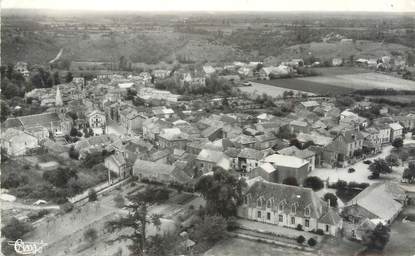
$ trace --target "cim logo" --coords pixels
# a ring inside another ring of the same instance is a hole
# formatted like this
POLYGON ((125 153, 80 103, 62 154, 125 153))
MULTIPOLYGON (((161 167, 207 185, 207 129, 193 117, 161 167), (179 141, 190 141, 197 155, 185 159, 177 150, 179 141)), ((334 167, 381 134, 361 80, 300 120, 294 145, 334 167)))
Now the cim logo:
POLYGON ((19 254, 26 255, 35 255, 38 253, 42 252, 42 250, 47 244, 42 241, 38 242, 24 242, 23 240, 19 239, 15 241, 9 241, 8 244, 14 246, 15 252, 19 254))

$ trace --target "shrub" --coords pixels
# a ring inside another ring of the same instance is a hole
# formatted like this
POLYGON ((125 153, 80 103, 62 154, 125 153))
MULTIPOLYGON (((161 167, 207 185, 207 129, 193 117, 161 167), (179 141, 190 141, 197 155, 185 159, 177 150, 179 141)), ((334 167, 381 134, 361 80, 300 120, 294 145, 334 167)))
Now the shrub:
POLYGON ((317 242, 314 238, 310 238, 307 243, 308 243, 309 246, 314 246, 318 243, 317 242))
POLYGON ((88 199, 90 202, 95 201, 97 201, 97 194, 95 190, 94 189, 90 189, 88 193, 88 199))
POLYGON ((84 238, 88 243, 92 243, 95 242, 98 237, 98 233, 96 229, 90 228, 84 232, 84 238))
POLYGON ((31 221, 35 221, 41 218, 49 213, 49 211, 50 210, 44 209, 41 210, 37 212, 31 213, 28 215, 29 220, 31 221))
POLYGON ((329 202, 330 202, 330 207, 336 207, 338 206, 337 197, 337 196, 332 193, 326 193, 324 196, 324 201, 329 202))
POLYGON ((305 237, 301 235, 299 236, 298 236, 296 240, 298 242, 296 243, 303 244, 304 243, 306 239, 305 238, 305 237))
POLYGON ((25 234, 33 230, 33 226, 31 224, 20 221, 17 219, 13 217, 6 225, 2 227, 1 231, 2 235, 8 239, 13 240, 21 239, 25 234))
POLYGON ((296 178, 294 177, 289 177, 285 178, 282 182, 283 184, 288 185, 295 186, 299 186, 299 185, 296 178))
POLYGON ((343 180, 338 180, 336 184, 336 188, 339 189, 345 189, 347 186, 347 182, 343 180))
POLYGON ((296 230, 301 231, 303 231, 303 228, 301 224, 298 224, 296 228, 296 230))
POLYGON ((235 217, 231 217, 227 219, 227 230, 229 231, 233 231, 237 229, 238 227, 239 229, 239 226, 235 217))
POLYGON ((1 184, 3 188, 15 188, 24 185, 28 183, 28 177, 25 175, 20 174, 13 172, 9 172, 11 173, 3 174, 1 177, 1 184))
POLYGON ((317 229, 316 234, 320 235, 324 235, 324 231, 321 229, 317 229))
POLYGON ((121 194, 117 194, 114 198, 114 200, 116 207, 120 208, 124 207, 125 203, 125 199, 124 198, 121 194))
POLYGON ((304 185, 304 187, 312 188, 314 190, 312 191, 317 191, 323 188, 324 186, 324 184, 322 180, 318 177, 314 176, 311 176, 306 178, 303 185, 304 185))

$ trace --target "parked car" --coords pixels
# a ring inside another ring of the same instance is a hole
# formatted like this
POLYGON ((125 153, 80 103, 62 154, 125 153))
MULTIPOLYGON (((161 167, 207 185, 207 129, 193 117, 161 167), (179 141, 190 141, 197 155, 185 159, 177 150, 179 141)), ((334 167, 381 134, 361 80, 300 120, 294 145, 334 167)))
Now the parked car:
POLYGON ((247 81, 245 82, 243 82, 243 86, 251 86, 252 85, 251 82, 247 81))
POLYGON ((372 163, 372 161, 370 160, 366 160, 364 161, 363 162, 363 163, 368 165, 372 163))
POLYGON ((356 171, 355 170, 354 168, 349 168, 348 171, 348 173, 352 173, 356 171))

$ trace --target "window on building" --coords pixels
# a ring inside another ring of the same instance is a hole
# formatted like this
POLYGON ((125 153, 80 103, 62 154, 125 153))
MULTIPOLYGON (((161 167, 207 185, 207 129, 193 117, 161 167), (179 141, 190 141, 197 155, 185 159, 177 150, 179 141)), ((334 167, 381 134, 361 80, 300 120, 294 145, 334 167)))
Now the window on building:
POLYGON ((305 222, 305 227, 309 227, 309 223, 310 224, 308 219, 306 219, 305 222))
POLYGON ((326 232, 329 232, 329 225, 326 225, 325 228, 326 232))
POLYGON ((281 202, 279 205, 279 211, 283 211, 283 204, 281 202))
POLYGON ((257 207, 262 207, 262 201, 263 200, 259 199, 257 201, 257 207))
POLYGON ((247 196, 244 196, 244 204, 248 204, 248 200, 247 196))
POLYGON ((270 220, 271 218, 271 213, 267 212, 267 220, 270 220))
POLYGON ((260 218, 261 218, 261 211, 258 211, 257 213, 257 217, 260 218))
POLYGON ((291 217, 291 224, 295 224, 295 217, 291 217))
POLYGON ((256 167, 258 167, 258 163, 256 161, 255 166, 256 167))
POLYGON ((305 215, 308 216, 310 215, 310 209, 309 208, 305 208, 305 215))
POLYGON ((283 222, 283 215, 279 215, 279 222, 283 222))
POLYGON ((292 205, 291 210, 292 213, 296 213, 296 209, 295 205, 292 205))
POLYGON ((271 208, 271 201, 269 199, 267 202, 267 208, 271 208))

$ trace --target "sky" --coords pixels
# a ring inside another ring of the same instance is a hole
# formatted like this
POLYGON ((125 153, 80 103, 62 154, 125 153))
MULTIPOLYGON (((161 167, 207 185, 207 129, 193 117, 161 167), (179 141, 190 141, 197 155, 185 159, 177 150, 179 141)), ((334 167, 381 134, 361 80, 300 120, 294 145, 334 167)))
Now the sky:
POLYGON ((82 9, 89 10, 126 10, 149 11, 360 11, 383 12, 415 12, 415 0, 1 0, 1 8, 21 8, 54 9, 73 9, 78 10, 82 9))

